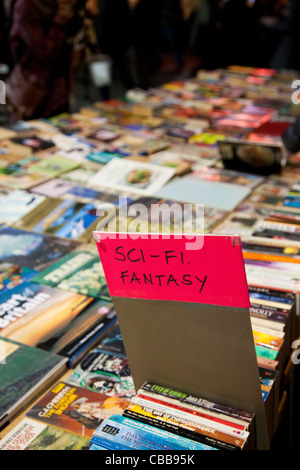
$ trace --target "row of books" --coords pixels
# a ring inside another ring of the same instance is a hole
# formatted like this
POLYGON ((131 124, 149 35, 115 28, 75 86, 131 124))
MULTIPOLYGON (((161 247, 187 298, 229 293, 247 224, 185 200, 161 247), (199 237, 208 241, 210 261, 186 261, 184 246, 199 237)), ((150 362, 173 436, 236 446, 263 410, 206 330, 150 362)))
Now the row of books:
MULTIPOLYGON (((108 292, 105 278, 93 238, 94 229, 104 229, 114 217, 116 230, 128 232, 136 228, 128 211, 135 203, 146 209, 139 217, 139 231, 176 232, 182 229, 183 215, 185 231, 192 232, 197 203, 204 206, 204 226, 199 228, 206 233, 232 233, 241 235, 251 303, 251 317, 263 397, 268 414, 271 437, 277 425, 278 405, 282 392, 282 375, 290 354, 292 341, 297 335, 296 309, 298 296, 299 218, 298 206, 300 173, 295 154, 290 165, 284 166, 285 154, 279 135, 296 119, 297 107, 290 105, 290 82, 297 77, 295 73, 232 67, 214 72, 199 71, 195 78, 180 82, 172 82, 151 90, 130 90, 124 99, 97 103, 72 115, 63 115, 47 120, 24 122, 0 130, 0 334, 6 365, 0 366, 0 377, 7 371, 6 387, 13 382, 22 395, 26 396, 24 383, 32 377, 28 371, 22 382, 9 375, 9 355, 14 353, 13 343, 25 357, 25 346, 60 359, 71 372, 73 386, 83 388, 87 384, 91 391, 131 400, 135 392, 126 355, 117 353, 114 359, 98 348, 99 340, 106 338, 117 324, 116 313, 108 292), (243 172, 230 167, 228 145, 236 145, 236 141, 252 145, 238 155, 254 172, 243 172), (171 220, 151 221, 151 208, 166 205, 178 208, 171 220), (253 152, 259 152, 264 163, 263 171, 256 166, 253 152), (277 175, 267 175, 275 163, 283 166, 277 175), (108 368, 115 362, 120 373, 113 372, 108 368), (225 151, 219 143, 227 144, 225 151)), ((20 396, 8 403, 4 398, 9 394, 1 393, 1 426, 5 426, 17 413, 20 396)), ((28 390, 35 390, 35 398, 41 389, 30 385, 28 390)), ((49 373, 53 381, 58 377, 49 373)))
POLYGON ((251 437, 250 434, 254 432, 253 423, 255 418, 253 414, 201 398, 155 384, 146 382, 138 391, 136 396, 130 403, 121 416, 116 414, 103 421, 93 434, 90 444, 91 450, 192 450, 240 450, 248 448, 251 437))

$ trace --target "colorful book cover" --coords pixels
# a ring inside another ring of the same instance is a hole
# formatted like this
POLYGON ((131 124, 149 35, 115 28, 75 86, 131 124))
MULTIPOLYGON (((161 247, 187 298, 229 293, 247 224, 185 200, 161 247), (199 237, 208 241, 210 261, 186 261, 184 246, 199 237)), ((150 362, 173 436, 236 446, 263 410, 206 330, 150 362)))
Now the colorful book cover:
POLYGON ((97 350, 101 351, 106 353, 115 354, 120 357, 126 358, 126 352, 122 335, 121 333, 119 324, 117 323, 114 327, 97 345, 97 350))
POLYGON ((122 159, 116 158, 108 163, 90 179, 89 183, 90 187, 109 188, 113 190, 125 190, 139 194, 152 194, 157 191, 168 181, 174 176, 175 170, 170 168, 122 159))
POLYGON ((32 173, 37 173, 42 174, 47 177, 54 178, 59 176, 66 172, 70 171, 78 167, 79 164, 69 159, 62 157, 58 155, 51 155, 50 157, 42 159, 38 162, 30 167, 29 172, 32 173))
POLYGON ((27 402, 38 394, 42 386, 46 386, 51 377, 57 377, 57 374, 62 373, 66 367, 66 359, 58 355, 50 353, 34 347, 30 347, 0 336, 0 392, 1 396, 0 407, 0 422, 1 426, 15 415, 21 406, 25 406, 27 402))
POLYGON ((98 256, 88 252, 81 251, 77 251, 67 255, 58 262, 38 274, 33 278, 33 282, 85 295, 106 300, 110 300, 109 294, 104 273, 98 256))
MULTIPOLYGON (((186 449, 195 450, 217 450, 217 449, 183 437, 173 433, 171 433, 153 426, 150 426, 144 423, 134 420, 128 418, 124 416, 116 415, 112 415, 109 419, 109 421, 122 424, 122 425, 130 427, 137 430, 141 430, 149 434, 155 436, 159 436, 165 439, 171 443, 176 443, 186 449)), ((94 434, 97 435, 97 429, 94 434)))
POLYGON ((68 383, 70 383, 111 396, 129 399, 133 398, 136 394, 132 377, 130 371, 128 360, 124 358, 111 354, 104 353, 95 348, 93 348, 75 369, 67 379, 68 383))
POLYGON ((90 442, 97 444, 97 439, 100 444, 109 446, 110 443, 111 448, 118 448, 118 445, 125 446, 133 450, 153 450, 157 451, 178 450, 184 451, 188 449, 174 440, 169 440, 161 435, 150 433, 140 428, 135 428, 113 420, 105 419, 96 430, 95 435, 90 442))
POLYGON ((25 282, 30 282, 37 273, 35 270, 17 265, 9 263, 5 263, 0 263, 0 293, 1 295, 6 292, 25 282))
POLYGON ((39 271, 47 267, 68 253, 78 247, 78 242, 71 240, 66 240, 41 234, 36 234, 28 231, 10 227, 5 227, 0 230, 0 262, 7 262, 30 268, 39 271))
POLYGON ((44 196, 36 194, 32 194, 24 190, 17 190, 13 191, 3 199, 0 208, 0 222, 12 223, 19 219, 39 205, 44 200, 44 196))
POLYGON ((34 405, 26 414, 27 417, 72 433, 91 439, 95 430, 98 428, 103 419, 109 418, 113 414, 122 414, 129 403, 127 400, 115 397, 109 397, 103 394, 62 382, 59 382, 34 405))
POLYGON ((63 179, 55 178, 54 178, 40 185, 35 186, 31 188, 31 192, 35 194, 38 194, 53 198, 57 198, 61 197, 73 188, 75 184, 70 181, 67 181, 63 179))
POLYGON ((84 451, 89 450, 90 440, 88 439, 39 422, 25 417, 19 424, 0 441, 0 450, 11 451, 21 450, 34 451, 40 450, 47 451, 76 451, 84 451))
POLYGON ((57 353, 65 346, 65 344, 73 339, 71 335, 78 336, 74 327, 74 323, 78 322, 80 315, 88 305, 92 302, 92 298, 34 283, 25 282, 7 293, 1 296, 0 311, 0 334, 2 336, 29 346, 39 347, 57 353))

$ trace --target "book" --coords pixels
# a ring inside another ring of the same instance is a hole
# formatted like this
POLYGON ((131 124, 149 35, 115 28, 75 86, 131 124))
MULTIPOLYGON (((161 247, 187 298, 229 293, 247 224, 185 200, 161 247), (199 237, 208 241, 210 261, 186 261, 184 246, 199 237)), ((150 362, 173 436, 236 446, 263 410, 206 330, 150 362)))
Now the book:
MULTIPOLYGON (((153 426, 150 426, 144 423, 134 420, 128 418, 124 416, 118 415, 112 415, 109 419, 110 422, 119 423, 134 429, 145 431, 145 432, 155 436, 160 436, 164 438, 170 442, 175 442, 187 449, 194 450, 217 450, 213 448, 200 443, 169 432, 163 430, 153 426)), ((98 435, 97 429, 93 435, 96 436, 98 435)))
POLYGON ((25 345, 0 336, 0 388, 1 392, 0 411, 0 423, 1 427, 14 418, 19 411, 25 407, 53 382, 66 370, 67 360, 61 356, 42 350, 38 348, 25 345))
MULTIPOLYGON (((158 451, 177 450, 183 451, 188 449, 184 445, 180 444, 178 438, 177 442, 164 436, 154 432, 150 432, 150 426, 145 430, 140 427, 129 426, 123 422, 119 422, 115 420, 105 419, 96 430, 92 439, 91 438, 91 443, 99 444, 112 449, 119 449, 118 445, 123 445, 130 449, 137 450, 154 450, 158 451)), ((212 448, 203 445, 201 450, 213 450, 212 448)))
POLYGON ((38 273, 32 280, 37 283, 76 293, 106 300, 110 300, 110 297, 101 263, 98 255, 92 253, 87 251, 79 251, 68 254, 59 261, 43 271, 38 273))
POLYGON ((235 423, 233 423, 228 420, 211 416, 199 411, 192 410, 181 405, 177 405, 163 401, 153 397, 145 396, 139 394, 131 400, 131 403, 140 407, 146 408, 148 407, 154 411, 165 412, 177 418, 181 419, 181 418, 190 420, 191 422, 198 423, 204 426, 209 426, 216 430, 232 436, 238 436, 246 440, 249 436, 249 432, 245 430, 245 426, 235 423))
POLYGON ((41 159, 40 161, 32 165, 28 171, 31 173, 36 173, 41 174, 48 178, 58 177, 59 176, 66 172, 76 168, 79 164, 71 160, 58 155, 51 155, 50 157, 41 159))
POLYGON ((268 143, 242 140, 227 139, 218 142, 218 145, 225 168, 231 169, 264 175, 268 175, 274 173, 278 173, 285 164, 286 162, 286 157, 283 146, 280 144, 273 144, 268 143))
POLYGON ((185 203, 200 204, 218 208, 224 210, 231 211, 235 209, 237 205, 241 203, 251 192, 250 188, 239 185, 229 184, 222 182, 202 180, 189 175, 178 178, 178 177, 166 184, 159 190, 154 193, 154 196, 164 199, 173 200, 179 200, 185 203))
POLYGON ((32 451, 62 451, 84 451, 89 450, 90 440, 69 432, 64 431, 54 427, 43 424, 28 418, 24 418, 21 422, 14 427, 0 442, 0 450, 9 451, 23 450, 32 451))
POLYGON ((72 189, 76 185, 73 182, 58 178, 54 178, 45 182, 37 186, 33 186, 30 190, 31 193, 38 194, 48 197, 55 198, 59 198, 72 189))
POLYGON ((2 203, 0 207, 0 221, 9 224, 13 223, 19 219, 39 205, 44 199, 44 195, 32 194, 24 190, 15 190, 2 199, 2 203))
POLYGON ((65 240, 57 237, 53 237, 42 234, 33 233, 29 231, 19 229, 12 227, 4 227, 0 229, 0 262, 6 262, 24 266, 39 271, 44 269, 65 255, 78 247, 78 242, 71 240, 65 240))
POLYGON ((37 273, 35 270, 10 263, 4 263, 0 263, 0 294, 2 294, 9 291, 24 282, 30 282, 37 273))
POLYGON ((37 403, 26 413, 26 417, 30 418, 89 439, 91 439, 94 432, 103 420, 114 414, 122 414, 128 404, 128 400, 114 397, 108 397, 103 394, 71 385, 63 382, 58 382, 49 392, 45 393, 37 403))
POLYGON ((152 409, 148 407, 142 407, 131 403, 124 412, 123 415, 127 417, 147 424, 152 425, 170 432, 173 432, 189 439, 195 440, 202 443, 219 449, 232 450, 239 450, 245 445, 245 441, 235 436, 229 436, 210 427, 192 422, 183 418, 177 418, 167 413, 152 409))
POLYGON ((29 346, 45 347, 46 343, 53 345, 50 349, 54 352, 58 352, 58 345, 63 344, 61 336, 64 331, 68 331, 71 327, 72 321, 76 321, 77 316, 93 301, 88 297, 64 291, 30 282, 25 282, 6 293, 1 296, 0 311, 0 332, 2 336, 18 341, 29 346))
POLYGON ((97 345, 97 350, 103 352, 117 355, 120 357, 127 358, 124 344, 119 324, 117 322, 114 327, 97 345))
POLYGON ((109 188, 112 190, 125 190, 142 195, 151 194, 158 190, 175 175, 175 170, 171 168, 148 164, 140 162, 135 162, 131 160, 127 160, 116 158, 108 163, 89 180, 89 186, 97 188, 109 188))
POLYGON ((234 422, 245 424, 246 423, 250 424, 254 418, 254 414, 236 408, 223 405, 219 403, 177 390, 159 385, 151 382, 145 382, 138 393, 151 396, 151 395, 156 396, 168 403, 178 404, 182 404, 190 409, 201 410, 208 414, 215 416, 222 416, 234 422))
POLYGON ((104 353, 100 351, 96 347, 90 351, 67 378, 67 382, 76 385, 105 394, 109 396, 115 396, 128 399, 132 399, 136 394, 132 377, 130 371, 128 360, 113 354, 104 353))

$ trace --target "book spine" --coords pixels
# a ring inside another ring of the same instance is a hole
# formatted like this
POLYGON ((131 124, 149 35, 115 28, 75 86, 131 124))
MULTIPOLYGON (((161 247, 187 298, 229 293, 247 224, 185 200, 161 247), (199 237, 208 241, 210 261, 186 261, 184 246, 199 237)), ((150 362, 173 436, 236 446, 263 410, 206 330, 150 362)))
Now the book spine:
POLYGON ((222 441, 218 441, 217 439, 200 434, 195 434, 191 431, 186 429, 179 426, 172 425, 169 423, 164 422, 159 420, 153 419, 148 416, 142 416, 138 413, 133 412, 130 410, 126 410, 123 415, 143 423, 147 423, 160 429, 162 429, 188 439, 195 440, 195 441, 211 447, 211 450, 240 450, 240 448, 229 444, 222 441))
POLYGON ((94 436, 110 443, 114 446, 117 445, 128 447, 135 450, 154 450, 158 451, 171 450, 186 450, 186 448, 174 442, 169 441, 161 436, 157 436, 129 426, 106 419, 94 433, 94 436))
POLYGON ((106 449, 107 450, 132 450, 135 449, 124 445, 120 443, 116 440, 112 440, 105 438, 103 438, 97 435, 94 435, 90 441, 90 445, 94 445, 102 447, 106 449))
POLYGON ((176 418, 176 417, 183 418, 192 422, 197 423, 204 426, 208 426, 216 430, 233 436, 234 437, 238 436, 243 439, 247 439, 249 435, 248 431, 241 430, 227 426, 199 416, 194 415, 193 413, 184 411, 184 409, 178 410, 168 406, 165 404, 161 405, 156 402, 155 403, 139 398, 134 398, 132 401, 133 404, 136 404, 142 407, 152 407, 153 410, 159 411, 162 413, 168 413, 176 418))
POLYGON ((178 444, 187 449, 194 450, 212 450, 212 447, 195 441, 170 432, 136 420, 130 419, 125 416, 117 415, 112 415, 109 419, 133 428, 136 429, 140 429, 152 435, 159 436, 164 438, 169 441, 178 443, 178 444))
POLYGON ((184 405, 189 405, 198 406, 214 412, 220 413, 224 416, 229 417, 233 417, 249 423, 253 420, 253 414, 245 411, 238 410, 234 408, 223 406, 211 401, 190 395, 175 392, 160 386, 147 382, 140 389, 142 393, 149 392, 165 397, 171 400, 176 400, 176 402, 179 402, 184 405))
POLYGON ((222 448, 226 447, 233 448, 241 448, 245 445, 245 440, 220 432, 207 426, 204 426, 179 417, 175 417, 166 413, 161 413, 157 411, 131 404, 124 412, 123 415, 133 419, 142 420, 150 425, 152 424, 172 432, 178 433, 183 436, 203 443, 215 447, 222 448))
POLYGON ((202 408, 190 405, 186 405, 180 402, 176 403, 167 399, 164 397, 158 397, 153 394, 147 392, 144 394, 139 392, 135 398, 136 399, 140 399, 149 400, 155 407, 155 403, 156 404, 169 407, 180 412, 186 412, 191 414, 191 418, 196 417, 207 419, 213 423, 220 424, 243 431, 247 431, 248 425, 244 423, 242 424, 236 422, 230 421, 224 419, 224 415, 211 413, 208 413, 202 408))

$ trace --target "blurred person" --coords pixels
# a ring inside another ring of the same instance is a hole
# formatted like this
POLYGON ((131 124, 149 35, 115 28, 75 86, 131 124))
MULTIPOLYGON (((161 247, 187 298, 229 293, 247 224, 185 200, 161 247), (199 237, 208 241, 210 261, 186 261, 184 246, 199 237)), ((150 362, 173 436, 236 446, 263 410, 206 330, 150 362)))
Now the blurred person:
MULTIPOLYGON (((96 21, 98 40, 98 44, 100 52, 110 57, 113 64, 113 71, 115 78, 119 80, 124 88, 127 90, 135 87, 135 82, 129 61, 128 54, 131 44, 131 12, 127 0, 99 0, 99 14, 96 21)), ((110 90, 108 86, 100 90, 102 99, 110 99, 110 90)))
POLYGON ((280 35, 279 43, 270 62, 269 66, 276 69, 286 68, 289 69, 300 70, 300 60, 299 56, 300 40, 300 30, 299 26, 300 22, 300 0, 294 0, 284 1, 282 0, 279 2, 280 12, 277 16, 266 18, 264 19, 266 27, 280 35))
POLYGON ((219 3, 219 18, 221 26, 221 38, 222 50, 221 59, 222 63, 220 65, 224 67, 232 65, 252 65, 255 58, 258 26, 257 5, 257 1, 241 0, 221 0, 219 3))
POLYGON ((12 25, 10 33, 10 44, 11 52, 14 62, 14 66, 7 82, 7 98, 12 122, 21 119, 25 120, 44 117, 45 118, 69 111, 70 105, 70 94, 72 87, 71 71, 72 65, 72 55, 74 47, 74 39, 82 27, 82 20, 79 13, 83 5, 77 0, 16 0, 13 12, 12 25))
POLYGON ((141 88, 146 89, 153 85, 153 77, 158 70, 160 65, 160 43, 162 20, 165 0, 128 0, 129 5, 132 15, 132 37, 135 56, 135 61, 137 80, 137 86, 141 88))
POLYGON ((220 35, 221 27, 219 20, 219 8, 218 10, 219 0, 200 0, 199 6, 197 10, 194 24, 191 35, 191 47, 193 52, 198 55, 201 60, 201 68, 212 70, 220 67, 221 45, 222 43, 220 35))

